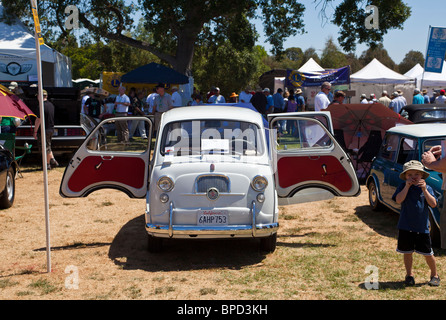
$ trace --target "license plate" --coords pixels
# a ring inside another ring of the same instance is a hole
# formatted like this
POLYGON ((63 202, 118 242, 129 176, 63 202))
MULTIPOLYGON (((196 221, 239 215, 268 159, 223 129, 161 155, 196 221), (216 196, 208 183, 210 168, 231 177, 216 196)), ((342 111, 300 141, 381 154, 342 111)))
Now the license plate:
POLYGON ((200 225, 227 225, 228 223, 228 212, 224 210, 202 210, 198 212, 197 224, 200 225))

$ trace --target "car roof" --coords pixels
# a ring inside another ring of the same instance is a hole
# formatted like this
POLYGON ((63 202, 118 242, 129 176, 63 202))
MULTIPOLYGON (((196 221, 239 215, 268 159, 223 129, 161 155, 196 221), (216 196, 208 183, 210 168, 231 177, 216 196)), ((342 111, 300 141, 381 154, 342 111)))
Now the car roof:
POLYGON ((253 122, 259 124, 263 124, 263 120, 261 114, 248 108, 233 106, 209 105, 200 106, 196 106, 176 107, 164 113, 163 118, 163 122, 167 123, 167 122, 183 120, 206 119, 226 119, 253 122))
POLYGON ((389 129, 387 132, 410 135, 412 136, 421 137, 444 136, 446 136, 446 123, 430 123, 428 124, 413 124, 397 126, 389 129))
POLYGON ((411 105, 407 105, 402 108, 403 109, 410 111, 425 110, 442 110, 446 109, 446 104, 409 104, 411 105))

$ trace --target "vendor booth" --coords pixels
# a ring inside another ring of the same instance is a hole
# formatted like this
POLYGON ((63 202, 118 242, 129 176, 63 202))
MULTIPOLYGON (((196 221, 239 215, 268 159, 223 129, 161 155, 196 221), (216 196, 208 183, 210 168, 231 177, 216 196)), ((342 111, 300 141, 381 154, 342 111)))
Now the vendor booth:
POLYGON ((173 69, 157 63, 152 62, 152 63, 139 67, 121 76, 119 81, 126 87, 127 91, 132 87, 144 90, 146 95, 150 94, 158 83, 162 83, 166 85, 166 92, 171 93, 172 87, 177 86, 183 101, 183 105, 187 105, 191 98, 193 83, 190 85, 190 79, 186 76, 178 72, 173 69))
POLYGON ((415 86, 415 78, 406 76, 398 73, 387 67, 375 58, 369 63, 369 64, 357 72, 350 76, 351 82, 350 86, 351 90, 355 91, 356 95, 352 98, 351 103, 360 103, 360 95, 365 93, 368 98, 373 92, 378 99, 385 89, 389 94, 398 90, 402 90, 403 94, 407 101, 412 101, 413 93, 415 86))
MULTIPOLYGON (((6 19, 3 6, 2 8, 0 1, 0 82, 7 84, 9 82, 28 83, 37 82, 37 72, 36 55, 35 38, 28 30, 19 19, 9 17, 6 19)), ((46 45, 40 45, 41 55, 43 86, 54 87, 72 87, 71 70, 71 59, 67 57, 46 45)))

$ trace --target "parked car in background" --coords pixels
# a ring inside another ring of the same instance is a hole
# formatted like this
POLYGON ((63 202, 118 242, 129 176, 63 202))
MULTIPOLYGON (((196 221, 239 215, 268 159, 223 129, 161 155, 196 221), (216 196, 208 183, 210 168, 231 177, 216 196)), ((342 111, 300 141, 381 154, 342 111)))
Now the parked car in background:
POLYGON ((15 181, 16 173, 18 169, 17 164, 14 160, 12 153, 3 146, 4 142, 1 141, 2 137, 0 135, 0 200, 0 209, 5 209, 9 208, 13 205, 15 197, 15 181))
POLYGON ((270 252, 275 250, 279 225, 278 205, 321 200, 336 196, 355 196, 359 194, 360 187, 350 160, 327 128, 332 128, 330 114, 326 112, 274 114, 268 121, 257 112, 241 106, 200 106, 175 108, 163 114, 151 160, 150 139, 135 138, 131 143, 118 142, 113 127, 120 121, 142 120, 151 125, 150 119, 138 117, 113 118, 102 121, 93 131, 75 154, 66 169, 61 183, 60 194, 65 197, 83 197, 96 190, 104 188, 114 188, 127 193, 130 197, 146 199, 145 225, 148 236, 148 251, 160 251, 163 240, 172 239, 259 238, 262 250, 270 252), (288 122, 290 130, 286 135, 277 135, 274 129, 283 122, 288 122), (325 124, 313 118, 325 118, 325 124))
MULTIPOLYGON (((417 124, 398 126, 387 130, 379 152, 377 156, 372 163, 372 167, 366 181, 369 195, 369 203, 373 210, 379 210, 385 206, 398 213, 400 212, 401 206, 392 200, 392 196, 399 184, 403 182, 399 177, 405 163, 411 160, 416 160, 421 161, 421 155, 435 145, 440 145, 442 140, 446 139, 446 124, 438 123, 430 123, 428 124, 417 124)), ((441 174, 435 171, 426 169, 430 174, 426 181, 433 189, 438 201, 437 208, 430 208, 431 234, 433 243, 438 243, 439 240, 440 212, 444 204, 443 194, 441 189, 443 178, 441 174)))
POLYGON ((411 104, 413 105, 408 105, 402 108, 400 114, 406 118, 414 123, 423 123, 442 122, 446 122, 446 105, 442 104, 411 104))
MULTIPOLYGON (((54 104, 55 108, 55 129, 52 141, 52 149, 54 153, 73 153, 84 141, 87 136, 97 123, 91 117, 80 114, 81 103, 80 98, 80 90, 77 88, 45 88, 48 93, 48 100, 54 104)), ((26 143, 33 145, 32 152, 38 152, 39 148, 33 137, 33 132, 35 117, 30 117, 30 119, 25 121, 17 128, 16 137, 16 145, 22 146, 26 143)), ((34 112, 39 109, 39 103, 36 96, 37 92, 37 87, 22 87, 24 94, 22 99, 29 108, 34 112)))

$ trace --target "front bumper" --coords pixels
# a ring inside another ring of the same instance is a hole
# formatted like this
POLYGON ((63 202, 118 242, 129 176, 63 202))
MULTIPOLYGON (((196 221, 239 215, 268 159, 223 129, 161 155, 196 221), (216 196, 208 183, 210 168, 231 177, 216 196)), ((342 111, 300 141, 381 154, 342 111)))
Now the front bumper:
POLYGON ((171 222, 173 221, 174 209, 173 203, 170 203, 169 212, 169 224, 158 224, 146 223, 146 231, 151 235, 156 237, 173 238, 195 237, 202 238, 220 238, 243 237, 267 237, 277 232, 280 224, 276 222, 265 224, 256 224, 256 215, 252 213, 256 212, 255 205, 255 201, 253 201, 251 207, 252 224, 242 225, 209 226, 187 225, 175 225, 171 222))

